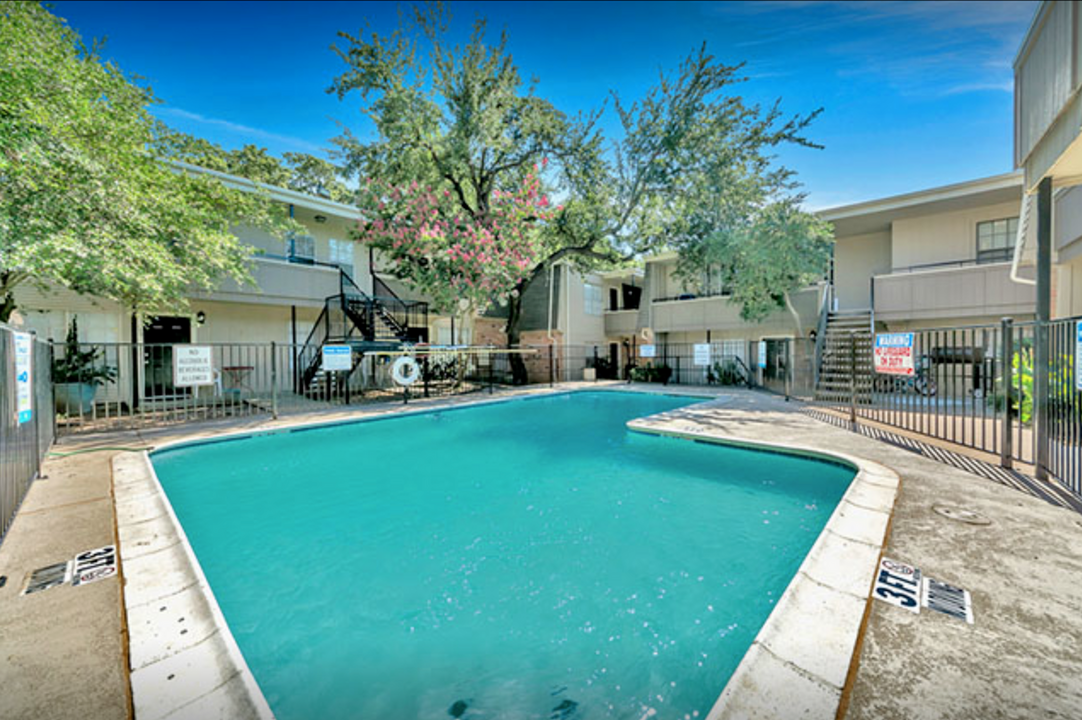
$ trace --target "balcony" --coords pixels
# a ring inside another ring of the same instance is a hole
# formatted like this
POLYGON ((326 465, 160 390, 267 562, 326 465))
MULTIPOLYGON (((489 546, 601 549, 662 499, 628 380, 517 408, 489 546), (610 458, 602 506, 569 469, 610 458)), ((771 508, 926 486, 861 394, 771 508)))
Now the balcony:
POLYGON ((974 260, 950 264, 913 268, 909 270, 872 277, 872 294, 876 320, 895 321, 990 317, 1032 314, 1035 310, 1035 286, 1016 283, 1010 280, 1010 263, 975 264, 974 260))
POLYGON ((302 262, 292 262, 287 258, 260 256, 252 258, 250 270, 255 285, 241 284, 231 279, 223 280, 217 290, 210 293, 195 293, 194 297, 216 301, 267 304, 279 304, 322 307, 326 298, 340 293, 339 268, 333 265, 302 262))
MULTIPOLYGON (((793 324, 792 315, 785 309, 780 309, 767 317, 760 323, 750 323, 742 318, 740 305, 732 302, 727 294, 720 294, 701 296, 687 294, 679 296, 654 299, 652 306, 652 329, 656 332, 681 332, 710 330, 744 330, 753 325, 761 331, 791 331, 793 324)), ((818 314, 818 302, 820 289, 816 287, 799 291, 792 295, 792 302, 805 327, 814 327, 818 314)))
POLYGON ((638 319, 639 311, 636 309, 627 309, 623 310, 609 310, 604 313, 604 327, 606 336, 621 336, 632 335, 636 333, 638 329, 638 319))

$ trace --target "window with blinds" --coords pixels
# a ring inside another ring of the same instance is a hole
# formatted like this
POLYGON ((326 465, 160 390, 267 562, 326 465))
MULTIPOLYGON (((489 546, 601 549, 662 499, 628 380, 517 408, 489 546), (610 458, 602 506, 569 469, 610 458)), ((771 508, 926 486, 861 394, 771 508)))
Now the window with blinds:
POLYGON ((981 264, 1011 261, 1018 227, 1018 218, 1014 217, 977 223, 977 263, 981 264))

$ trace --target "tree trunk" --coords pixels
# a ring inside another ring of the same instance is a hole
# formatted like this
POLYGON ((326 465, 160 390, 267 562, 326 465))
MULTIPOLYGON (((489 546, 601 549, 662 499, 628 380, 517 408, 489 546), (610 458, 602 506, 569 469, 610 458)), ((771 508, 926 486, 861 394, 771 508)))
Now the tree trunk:
POLYGON ((0 303, 0 322, 7 323, 14 312, 16 306, 13 293, 7 292, 4 296, 2 303, 0 303))
MULTIPOLYGON (((505 329, 508 348, 515 348, 519 345, 521 337, 522 298, 528 282, 524 280, 517 289, 519 291, 508 298, 508 317, 505 329)), ((528 371, 521 353, 510 353, 509 359, 512 375, 512 381, 514 385, 524 385, 528 383, 528 371)))
POLYGON ((16 305, 13 293, 14 287, 18 280, 12 271, 0 272, 0 295, 4 296, 0 304, 0 322, 8 323, 16 307, 16 305))

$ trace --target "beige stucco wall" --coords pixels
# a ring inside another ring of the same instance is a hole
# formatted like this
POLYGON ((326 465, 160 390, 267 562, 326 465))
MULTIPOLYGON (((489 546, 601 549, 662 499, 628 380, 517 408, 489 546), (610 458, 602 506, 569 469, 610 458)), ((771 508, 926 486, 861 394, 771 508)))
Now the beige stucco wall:
POLYGON ((1082 315, 1082 257, 1077 257, 1070 261, 1056 266, 1053 275, 1054 292, 1053 299, 1053 316, 1057 318, 1073 317, 1082 315))
POLYGON ((896 270, 906 269, 912 266, 946 262, 975 260, 977 252, 977 222, 1016 217, 1020 215, 1021 194, 1018 200, 955 212, 934 214, 909 219, 897 220, 892 225, 892 267, 896 270))
POLYGON ((1035 306, 1035 286, 1013 282, 1010 278, 1010 262, 971 266, 936 268, 919 272, 903 273, 875 277, 876 321, 897 321, 953 318, 968 323, 971 319, 987 315, 997 317, 1033 313, 1035 306))
MULTIPOLYGON (((750 338, 791 336, 797 332, 796 322, 788 309, 780 309, 770 314, 760 322, 748 322, 740 317, 740 306, 725 297, 715 297, 653 303, 653 330, 657 333, 667 333, 671 336, 683 333, 700 333, 705 339, 705 332, 710 329, 712 336, 750 338)), ((792 302, 801 320, 801 330, 805 335, 816 326, 818 310, 819 288, 812 288, 793 294, 792 302)))
POLYGON ((600 308, 597 314, 587 314, 585 306, 585 284, 596 286, 603 294, 603 282, 596 274, 584 275, 572 269, 568 274, 569 281, 562 290, 563 294, 558 305, 560 311, 557 325, 568 345, 603 345, 605 341, 604 309, 607 299, 602 293, 600 308))
MULTIPOLYGON (((354 226, 353 221, 338 217, 325 215, 326 220, 321 223, 315 221, 316 212, 303 208, 294 208, 294 219, 304 227, 304 232, 315 239, 315 259, 325 262, 331 261, 330 239, 344 241, 352 239, 354 226)), ((234 229, 236 236, 244 243, 272 255, 285 256, 288 250, 288 241, 274 236, 260 229, 247 226, 241 226, 234 229)), ((354 246, 353 263, 356 275, 367 274, 368 258, 367 250, 356 241, 352 241, 354 246)))
MULTIPOLYGON (((202 326, 193 323, 193 342, 208 343, 265 343, 269 342, 286 343, 291 342, 291 320, 290 307, 243 303, 231 303, 197 300, 192 302, 192 313, 204 312, 206 319, 202 326)), ((299 344, 304 342, 320 312, 319 308, 297 307, 297 340, 299 344)))
POLYGON ((836 238, 835 244, 834 273, 836 296, 840 310, 864 310, 870 308, 870 280, 873 275, 889 272, 891 265, 891 236, 889 232, 881 232, 836 238))
POLYGON ((80 339, 89 342, 125 342, 130 340, 130 312, 114 301, 78 294, 62 288, 43 290, 25 283, 16 288, 15 295, 17 309, 12 324, 32 330, 44 338, 63 342, 72 319, 78 317, 80 339))

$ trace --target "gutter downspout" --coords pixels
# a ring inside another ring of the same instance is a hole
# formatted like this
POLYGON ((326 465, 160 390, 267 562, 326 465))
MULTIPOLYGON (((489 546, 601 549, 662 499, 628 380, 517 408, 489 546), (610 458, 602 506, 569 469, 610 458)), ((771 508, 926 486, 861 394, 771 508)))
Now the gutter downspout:
POLYGON ((1019 275, 1019 270, 1025 244, 1030 217, 1030 206, 1033 196, 1023 193, 1020 216, 1009 277, 1012 282, 1031 286, 1037 284, 1035 279, 1024 278, 1019 275))
POLYGON ((553 343, 553 315, 554 273, 555 264, 549 266, 549 280, 547 318, 547 331, 546 336, 551 346, 553 343))

